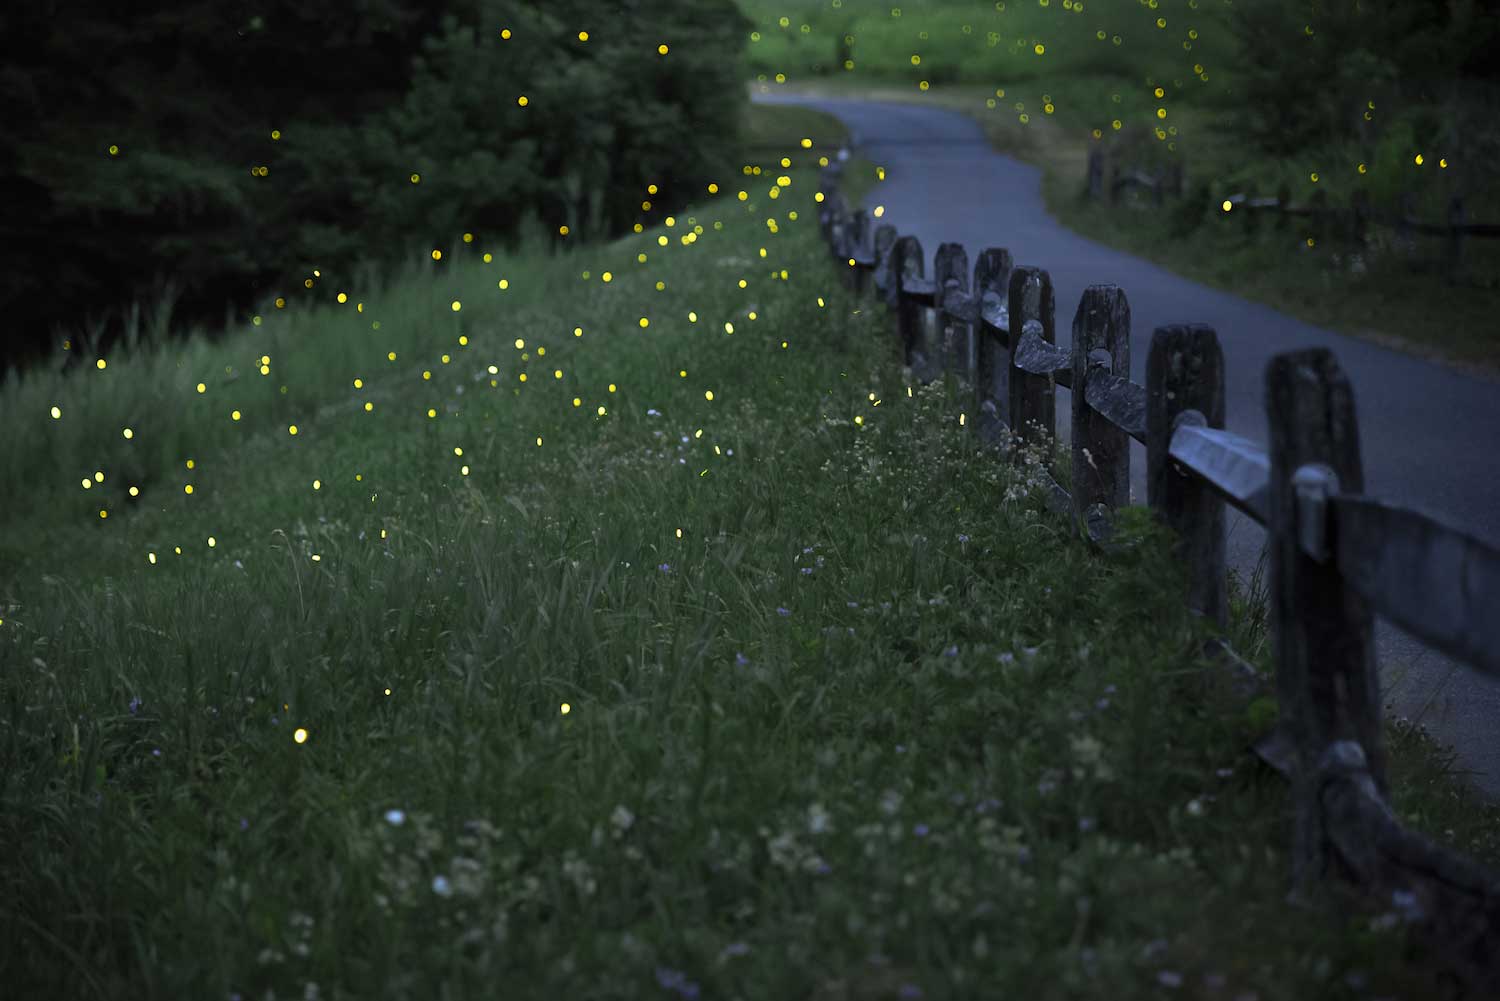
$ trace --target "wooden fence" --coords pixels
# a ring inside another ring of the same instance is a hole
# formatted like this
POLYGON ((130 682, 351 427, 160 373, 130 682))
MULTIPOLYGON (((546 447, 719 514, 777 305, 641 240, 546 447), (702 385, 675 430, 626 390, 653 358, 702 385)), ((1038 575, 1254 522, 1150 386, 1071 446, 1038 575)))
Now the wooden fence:
MULTIPOLYGON (((1448 655, 1492 676, 1500 676, 1500 551, 1435 518, 1366 496, 1352 386, 1326 348, 1274 356, 1266 372, 1270 451, 1225 430, 1225 370, 1216 331, 1199 323, 1159 327, 1152 333, 1145 387, 1129 381, 1130 309, 1124 290, 1104 283, 1087 287, 1074 316, 1070 349, 1056 346, 1053 287, 1047 270, 1014 264, 1008 249, 984 248, 972 266, 962 244, 942 243, 928 279, 920 242, 847 207, 834 165, 822 173, 820 224, 841 272, 860 299, 879 298, 893 311, 908 363, 921 381, 951 374, 972 393, 971 429, 1002 448, 1055 434, 1056 386, 1069 389, 1072 411, 1071 494, 1046 474, 1045 500, 1095 546, 1109 546, 1112 512, 1129 503, 1129 440, 1146 445, 1148 505, 1177 535, 1177 551, 1189 567, 1188 605, 1223 630, 1227 623, 1225 506, 1232 505, 1269 530, 1269 590, 1279 721, 1253 751, 1290 781, 1296 817, 1291 899, 1302 899, 1322 879, 1337 878, 1402 914, 1466 983, 1500 993, 1500 877, 1402 826, 1389 804, 1372 616, 1378 612, 1448 655)), ((1211 659, 1253 680, 1254 671, 1220 640, 1211 659)))
MULTIPOLYGON (((1331 205, 1326 190, 1317 191, 1304 205, 1292 204, 1289 186, 1283 185, 1274 197, 1260 197, 1238 192, 1220 200, 1216 208, 1226 215, 1248 219, 1247 225, 1253 228, 1258 215, 1274 215, 1276 225, 1284 228, 1290 218, 1310 218, 1316 240, 1339 235, 1359 245, 1366 245, 1370 226, 1377 225, 1393 230, 1400 244, 1410 244, 1415 235, 1446 237, 1446 266, 1451 270, 1461 267, 1466 240, 1500 238, 1500 224, 1470 222, 1463 197, 1456 195, 1449 199, 1444 223, 1431 223, 1414 218, 1414 195, 1402 194, 1395 213, 1377 211, 1372 206, 1367 192, 1357 189, 1351 193, 1347 208, 1331 205)), ((1107 151, 1096 147, 1089 152, 1087 190, 1090 198, 1116 203, 1122 190, 1135 187, 1147 191, 1159 207, 1166 193, 1181 197, 1183 189, 1182 161, 1175 160, 1155 172, 1123 167, 1107 151)))

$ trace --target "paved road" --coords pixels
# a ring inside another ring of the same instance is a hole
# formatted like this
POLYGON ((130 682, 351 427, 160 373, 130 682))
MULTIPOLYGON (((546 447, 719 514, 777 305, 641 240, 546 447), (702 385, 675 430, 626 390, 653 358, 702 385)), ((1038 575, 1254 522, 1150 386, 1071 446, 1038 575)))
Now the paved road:
MULTIPOLYGON (((1148 262, 1072 234, 1048 214, 1042 204, 1039 170, 991 151, 975 121, 959 113, 914 105, 755 94, 756 101, 804 104, 835 115, 849 126, 853 145, 888 171, 878 190, 885 221, 922 242, 930 275, 933 253, 942 241, 962 242, 972 262, 983 247, 1008 247, 1017 263, 1047 268, 1055 285, 1058 344, 1070 343, 1072 318, 1086 285, 1107 282, 1124 288, 1132 311, 1131 379, 1142 385, 1151 332, 1160 324, 1198 322, 1218 331, 1227 367, 1227 429, 1265 446, 1264 376, 1270 357, 1281 352, 1322 345, 1332 350, 1354 386, 1368 494, 1441 516, 1494 545, 1500 542, 1500 381, 1468 375, 1301 322, 1271 308, 1183 279, 1148 262)), ((1390 712, 1420 720, 1458 752, 1457 767, 1472 772, 1476 787, 1500 800, 1500 685, 1448 660, 1380 618, 1375 626, 1383 686, 1390 712)), ((1227 516, 1229 561, 1247 580, 1264 546, 1264 529, 1231 508, 1227 516)), ((1145 448, 1132 441, 1133 496, 1144 499, 1145 448)), ((1057 409, 1059 433, 1068 435, 1070 413, 1063 394, 1057 409)))

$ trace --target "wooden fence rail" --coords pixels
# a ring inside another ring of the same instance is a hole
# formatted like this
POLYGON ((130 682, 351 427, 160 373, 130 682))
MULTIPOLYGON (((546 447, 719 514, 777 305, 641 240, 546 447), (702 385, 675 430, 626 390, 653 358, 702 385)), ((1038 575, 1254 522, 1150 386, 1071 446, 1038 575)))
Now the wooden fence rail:
MULTIPOLYGON (((1176 551, 1189 567, 1188 605, 1222 631, 1227 624, 1225 504, 1234 506, 1268 530, 1278 723, 1253 749, 1290 781, 1296 816, 1292 885, 1297 900, 1322 879, 1338 876, 1405 915, 1467 983, 1500 993, 1500 878, 1401 825, 1389 805, 1372 615, 1384 615, 1439 650, 1491 676, 1500 676, 1500 551, 1438 518, 1366 496, 1352 387, 1329 350, 1313 349, 1276 355, 1266 373, 1269 451, 1225 430, 1225 370, 1217 333, 1201 324, 1158 327, 1152 335, 1144 387, 1130 382, 1130 307, 1124 290, 1104 283, 1086 288, 1074 316, 1070 348, 1056 345, 1053 288, 1045 269, 1014 264, 1010 250, 986 248, 971 271, 962 245, 944 243, 928 279, 920 241, 848 209, 834 168, 823 171, 820 226, 848 284, 862 300, 873 293, 894 312, 907 363, 921 382, 952 375, 972 393, 975 432, 1003 449, 1055 433, 1055 388, 1068 388, 1072 407, 1071 494, 1046 473, 1045 502, 1097 546, 1108 546, 1113 512, 1129 503, 1129 437, 1147 447, 1147 505, 1177 535, 1176 551)), ((1219 640, 1215 658, 1252 676, 1254 671, 1219 640)))

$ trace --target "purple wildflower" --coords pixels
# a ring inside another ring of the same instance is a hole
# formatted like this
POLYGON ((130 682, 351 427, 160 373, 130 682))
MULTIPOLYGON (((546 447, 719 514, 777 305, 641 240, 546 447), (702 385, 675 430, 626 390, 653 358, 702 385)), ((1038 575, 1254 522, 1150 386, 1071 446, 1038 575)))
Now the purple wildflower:
POLYGON ((749 662, 749 661, 742 652, 736 652, 736 664, 739 666, 746 666, 749 662))
POLYGON ((783 607, 778 607, 776 610, 778 614, 784 617, 788 616, 791 614, 790 610, 783 607))
POLYGON ((669 573, 671 570, 670 564, 664 562, 658 566, 658 570, 665 573, 669 573))
POLYGON ((138 696, 131 699, 128 708, 130 714, 134 715, 139 711, 143 703, 141 699, 138 696))
POLYGON ((913 831, 914 835, 918 837, 926 837, 929 833, 930 830, 927 824, 919 823, 914 826, 913 831))
POLYGON ((948 657, 953 657, 957 656, 959 651, 957 645, 952 645, 944 651, 944 655, 948 657))
POLYGON ((915 1001, 923 997, 923 993, 917 985, 908 983, 903 983, 899 989, 898 996, 904 1001, 915 1001))
POLYGON ((813 573, 813 568, 809 567, 801 568, 801 573, 805 575, 809 575, 813 573))

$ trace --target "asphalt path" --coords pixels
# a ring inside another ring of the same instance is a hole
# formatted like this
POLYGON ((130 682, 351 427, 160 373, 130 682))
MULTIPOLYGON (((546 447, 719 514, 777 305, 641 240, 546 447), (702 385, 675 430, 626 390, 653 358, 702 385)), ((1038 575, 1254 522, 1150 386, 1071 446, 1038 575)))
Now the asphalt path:
MULTIPOLYGON (((1038 169, 992 151, 975 121, 960 113, 917 105, 756 93, 756 102, 800 104, 830 113, 849 126, 852 146, 887 170, 876 192, 886 222, 921 241, 928 275, 939 243, 962 242, 972 264, 984 247, 1008 248, 1016 263, 1046 268, 1054 284, 1058 344, 1070 344, 1073 317, 1086 285, 1109 282, 1123 288, 1131 309, 1131 380, 1143 385, 1150 338, 1157 325, 1205 322, 1217 331, 1226 363, 1226 428, 1264 447, 1268 440, 1263 384, 1268 363, 1274 354, 1312 347, 1329 347, 1352 383, 1360 432, 1367 494, 1435 515, 1494 545, 1500 545, 1500 380, 1468 374, 1308 324, 1270 308, 1171 274, 1159 266, 1076 235, 1050 216, 1043 206, 1038 169)), ((1500 800, 1500 684, 1438 653, 1379 617, 1376 638, 1387 712, 1419 721, 1457 753, 1456 769, 1469 772, 1475 787, 1500 800)), ((1266 542, 1264 529, 1231 507, 1227 513, 1229 563, 1248 581, 1266 542)), ((1131 441, 1132 498, 1143 503, 1146 494, 1144 446, 1131 441)), ((1068 437, 1071 411, 1060 393, 1057 430, 1068 437)))

